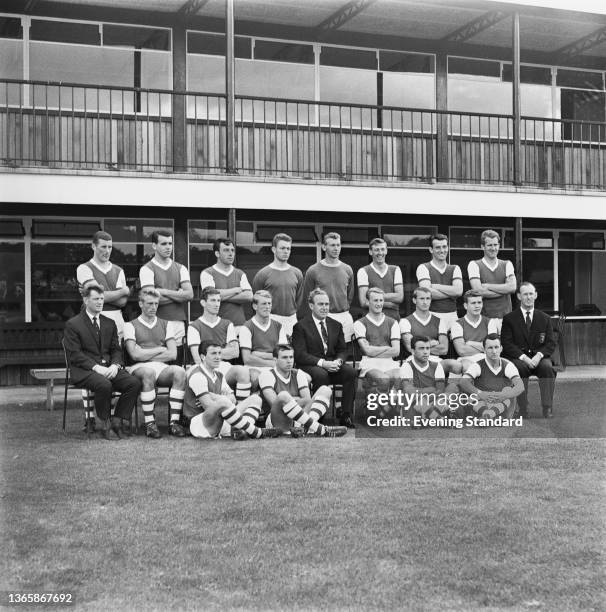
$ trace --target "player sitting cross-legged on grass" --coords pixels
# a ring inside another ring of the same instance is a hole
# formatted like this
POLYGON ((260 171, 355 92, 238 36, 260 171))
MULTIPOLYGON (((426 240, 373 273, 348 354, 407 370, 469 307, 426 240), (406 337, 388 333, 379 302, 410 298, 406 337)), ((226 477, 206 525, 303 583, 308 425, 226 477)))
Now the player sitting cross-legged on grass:
POLYGON ((192 367, 188 372, 186 393, 184 407, 184 415, 189 421, 190 432, 194 437, 205 438, 223 437, 232 435, 235 439, 275 437, 281 433, 278 429, 262 429, 254 425, 259 416, 261 407, 261 398, 255 393, 238 404, 234 395, 218 368, 221 362, 222 346, 213 341, 203 341, 200 346, 201 364, 192 367))
POLYGON ((259 385, 263 400, 264 412, 270 412, 266 422, 267 426, 297 434, 297 430, 290 429, 296 424, 303 428, 302 433, 308 433, 325 437, 339 437, 345 435, 347 431, 347 427, 328 427, 319 423, 319 419, 324 415, 330 403, 331 393, 330 387, 323 385, 319 387, 312 397, 308 385, 308 378, 304 372, 293 368, 294 362, 294 350, 290 345, 280 344, 274 349, 275 367, 262 372, 259 377, 259 385))
POLYGON ((439 397, 444 394, 445 384, 445 375, 441 362, 430 359, 432 344, 429 337, 415 335, 409 340, 412 351, 412 358, 404 362, 400 370, 400 375, 403 380, 403 390, 407 398, 414 398, 412 405, 413 410, 424 418, 439 418, 447 412, 448 406, 446 401, 439 402, 439 397))
POLYGON ((485 353, 485 358, 473 363, 464 374, 460 382, 461 389, 468 394, 476 394, 479 400, 472 408, 479 418, 493 418, 504 415, 507 409, 513 414, 512 406, 517 396, 524 392, 524 385, 515 366, 507 360, 500 357, 502 350, 501 340, 498 334, 492 333, 487 335, 483 342, 485 353))

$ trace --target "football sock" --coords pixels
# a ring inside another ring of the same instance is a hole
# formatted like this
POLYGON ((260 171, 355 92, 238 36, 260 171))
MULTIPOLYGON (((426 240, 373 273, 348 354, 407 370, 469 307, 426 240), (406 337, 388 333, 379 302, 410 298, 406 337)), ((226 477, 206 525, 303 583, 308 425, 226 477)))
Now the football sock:
POLYGON ((240 383, 239 381, 236 385, 235 395, 237 403, 238 403, 249 397, 251 393, 251 388, 252 386, 250 382, 246 383, 240 383))
POLYGON ((175 422, 179 421, 183 407, 185 392, 186 391, 182 390, 171 388, 169 394, 170 422, 175 422))
POLYGON ((223 419, 229 423, 233 427, 244 431, 252 437, 259 438, 262 436, 262 430, 254 425, 250 420, 239 413, 235 406, 231 406, 224 409, 220 413, 223 419))
POLYGON ((321 425, 309 415, 307 415, 294 399, 283 406, 283 411, 287 416, 305 429, 312 433, 316 433, 318 430, 323 431, 323 426, 321 425))
POLYGON ((154 422, 154 408, 156 396, 155 389, 150 391, 142 391, 140 394, 141 403, 144 416, 144 423, 146 424, 154 422))

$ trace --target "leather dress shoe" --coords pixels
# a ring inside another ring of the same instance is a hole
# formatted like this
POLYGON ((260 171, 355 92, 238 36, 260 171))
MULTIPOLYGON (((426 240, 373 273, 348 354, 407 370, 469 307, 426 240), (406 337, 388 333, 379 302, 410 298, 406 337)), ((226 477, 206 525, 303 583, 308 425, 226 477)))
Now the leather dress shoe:
POLYGON ((90 418, 86 418, 85 420, 85 424, 83 430, 85 432, 89 435, 96 432, 96 421, 94 417, 90 418))
POLYGON ((544 407, 543 410, 543 417, 548 419, 553 418, 553 414, 552 407, 544 407))
POLYGON ((99 432, 100 437, 106 440, 110 440, 110 421, 111 420, 107 419, 102 421, 101 422, 100 426, 97 431, 99 432))
POLYGON ((111 429, 116 435, 119 439, 122 439, 121 428, 122 424, 122 420, 118 417, 114 416, 115 417, 111 417, 111 429))
POLYGON ((348 415, 342 415, 339 419, 339 425, 347 427, 349 429, 355 429, 355 426, 350 416, 348 415))

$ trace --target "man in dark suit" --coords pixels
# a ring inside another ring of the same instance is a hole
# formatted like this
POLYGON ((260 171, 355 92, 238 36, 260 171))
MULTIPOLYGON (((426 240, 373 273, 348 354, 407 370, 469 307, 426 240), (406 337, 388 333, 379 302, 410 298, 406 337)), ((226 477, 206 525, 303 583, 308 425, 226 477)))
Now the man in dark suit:
POLYGON ((341 407, 337 414, 340 425, 355 428, 351 417, 354 399, 356 371, 345 362, 346 349, 342 324, 328 317, 330 303, 327 293, 321 289, 315 289, 310 292, 308 302, 312 313, 299 321, 293 328, 292 341, 297 366, 311 376, 314 391, 324 385, 341 384, 343 388, 341 407))
POLYGON ((530 282, 522 282, 516 295, 522 306, 503 317, 501 336, 504 356, 512 361, 518 370, 524 384, 525 390, 518 398, 519 414, 528 418, 528 403, 527 396, 529 376, 533 375, 538 376, 543 414, 544 418, 553 418, 552 407, 555 383, 555 376, 550 358, 555 348, 555 340, 551 320, 548 315, 534 308, 537 293, 535 287, 530 282))
POLYGON ((71 369, 71 377, 74 385, 94 391, 95 410, 102 423, 99 435, 108 440, 110 428, 120 439, 122 419, 130 421, 132 412, 141 389, 141 381, 124 371, 122 350, 118 341, 117 329, 114 321, 101 314, 104 302, 103 288, 96 284, 90 283, 83 288, 84 307, 80 313, 67 321, 64 333, 64 342, 71 369), (114 389, 122 393, 116 405, 115 416, 110 418, 112 393, 114 389))

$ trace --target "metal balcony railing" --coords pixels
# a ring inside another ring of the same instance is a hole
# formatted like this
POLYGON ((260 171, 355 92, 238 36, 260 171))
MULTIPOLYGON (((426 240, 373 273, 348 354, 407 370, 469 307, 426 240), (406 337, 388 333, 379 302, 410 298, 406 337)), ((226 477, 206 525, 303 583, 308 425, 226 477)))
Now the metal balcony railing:
MULTIPOLYGON (((240 96, 235 96, 235 169, 239 174, 320 179, 445 182, 509 185, 514 183, 514 164, 520 169, 521 184, 543 188, 606 190, 606 123, 524 117, 520 121, 521 145, 515 149, 513 116, 240 96)), ((0 164, 11 166, 103 170, 108 169, 148 172, 222 173, 226 171, 227 105, 225 95, 5 79, 0 81, 0 164)))

